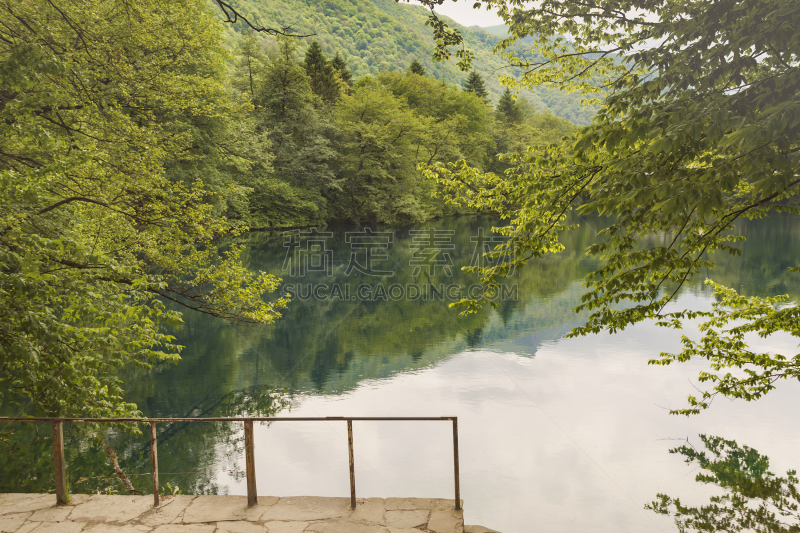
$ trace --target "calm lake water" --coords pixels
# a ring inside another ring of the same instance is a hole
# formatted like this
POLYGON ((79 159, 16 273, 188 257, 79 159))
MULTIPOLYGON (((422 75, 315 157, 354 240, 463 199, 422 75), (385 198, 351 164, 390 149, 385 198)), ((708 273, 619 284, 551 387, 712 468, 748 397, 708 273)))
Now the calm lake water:
MULTIPOLYGON (((279 275, 296 297, 283 317, 271 326, 244 328, 190 313, 177 337, 186 346, 181 363, 123 375, 129 398, 148 416, 230 416, 244 414, 308 416, 459 416, 461 487, 466 523, 483 525, 504 532, 676 532, 672 520, 643 508, 661 492, 698 506, 720 490, 694 481, 697 471, 668 450, 687 441, 698 445, 698 434, 714 434, 748 445, 769 456, 772 471, 779 475, 800 465, 800 385, 789 381, 757 403, 717 399, 710 410, 692 418, 670 416, 667 409, 685 406, 703 362, 660 367, 646 365, 661 352, 680 350, 680 333, 644 323, 619 334, 567 339, 562 337, 582 319, 571 310, 580 302, 582 277, 597 264, 582 253, 597 231, 591 219, 566 238, 566 251, 532 263, 509 279, 496 309, 464 317, 447 306, 476 280, 459 269, 475 262, 490 236, 491 219, 461 217, 410 227, 380 227, 368 233, 355 228, 328 228, 319 233, 258 233, 247 236, 249 266, 279 275)), ((451 425, 441 422, 354 422, 357 496, 453 497, 451 425)), ((266 423, 255 428, 257 482, 260 495, 349 495, 346 423, 266 423)), ((161 482, 186 493, 245 494, 242 425, 194 424, 161 428, 159 444, 161 482)), ((800 294, 799 277, 785 270, 800 263, 800 222, 778 216, 766 221, 742 223, 736 230, 747 237, 742 257, 720 257, 710 278, 751 295, 800 294)), ((52 485, 47 445, 21 445, 14 455, 2 454, 2 490, 48 490, 52 485)), ((68 439, 68 469, 72 491, 119 490, 101 451, 83 439, 68 439)), ((150 465, 146 438, 112 437, 125 471, 146 492, 150 465)), ((681 290, 676 306, 709 309, 712 297, 698 277, 681 290)), ((794 355, 797 342, 785 336, 753 341, 759 347, 794 355)))

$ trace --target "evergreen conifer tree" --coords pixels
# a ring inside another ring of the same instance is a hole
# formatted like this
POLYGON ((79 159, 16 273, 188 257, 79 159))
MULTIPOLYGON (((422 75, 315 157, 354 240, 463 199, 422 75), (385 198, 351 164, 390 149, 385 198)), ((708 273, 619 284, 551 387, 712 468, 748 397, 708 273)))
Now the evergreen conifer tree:
POLYGON ((498 102, 496 109, 496 113, 499 119, 511 123, 518 123, 522 121, 522 111, 517 103, 514 99, 509 88, 506 89, 498 102))
POLYGON ((422 76, 426 76, 427 74, 426 70, 418 60, 414 59, 409 66, 408 71, 410 73, 416 74, 422 76))
POLYGON ((255 93, 254 78, 258 76, 257 71, 262 66, 264 55, 260 48, 258 41, 254 32, 246 32, 239 48, 239 66, 238 79, 233 82, 240 86, 239 89, 248 92, 253 96, 255 93))
POLYGON ((339 74, 340 79, 349 86, 352 86, 353 82, 352 78, 352 74, 348 68, 345 60, 341 56, 338 52, 337 52, 331 63, 333 67, 339 74))
POLYGON ((464 90, 467 92, 472 92, 477 96, 486 100, 488 96, 488 92, 485 86, 484 81, 478 72, 471 71, 464 85, 464 90))
POLYGON ((260 84, 261 93, 257 95, 256 104, 268 113, 265 122, 271 125, 270 138, 274 151, 273 174, 275 178, 308 191, 318 191, 329 186, 333 177, 329 164, 335 155, 329 141, 330 126, 325 107, 315 108, 315 99, 303 64, 298 64, 295 49, 295 42, 288 38, 279 38, 279 51, 272 55, 264 70, 264 81, 260 84))
POLYGON ((310 81, 311 88, 313 93, 321 97, 326 103, 331 103, 337 100, 339 96, 339 84, 336 78, 335 69, 325 57, 318 42, 315 40, 311 44, 305 54, 304 65, 310 81))

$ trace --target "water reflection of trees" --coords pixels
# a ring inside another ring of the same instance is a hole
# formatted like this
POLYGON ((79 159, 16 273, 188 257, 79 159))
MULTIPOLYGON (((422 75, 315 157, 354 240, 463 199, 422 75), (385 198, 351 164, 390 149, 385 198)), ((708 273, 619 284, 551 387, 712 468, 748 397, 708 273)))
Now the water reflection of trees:
MULTIPOLYGON (((800 254, 800 226, 794 216, 775 214, 766 219, 760 220, 740 220, 736 223, 732 233, 737 236, 744 237, 745 241, 738 245, 742 255, 717 252, 708 257, 717 265, 712 269, 704 269, 691 279, 684 287, 689 290, 709 291, 703 285, 704 280, 709 278, 746 296, 770 296, 789 293, 794 297, 800 295, 800 276, 787 270, 795 265, 800 254)), ((669 244, 674 239, 672 235, 663 234, 649 237, 645 244, 650 247, 669 244)))
POLYGON ((686 463, 697 465, 702 470, 695 478, 697 482, 715 485, 725 490, 724 494, 711 497, 708 504, 697 507, 686 505, 678 498, 658 493, 658 499, 644 507, 660 514, 673 516, 680 533, 695 531, 702 532, 732 532, 751 531, 767 533, 800 533, 800 495, 797 489, 798 481, 795 470, 788 471, 785 477, 779 477, 769 471, 769 458, 756 450, 719 437, 699 435, 706 450, 698 450, 689 444, 670 450, 685 457, 686 463))
MULTIPOLYGON (((451 309, 447 300, 407 300, 343 301, 336 299, 294 299, 283 319, 268 327, 238 330, 236 343, 249 342, 249 347, 239 352, 239 358, 254 359, 253 351, 260 352, 262 369, 266 366, 290 390, 342 391, 354 387, 362 379, 386 377, 396 372, 429 366, 455 353, 503 338, 506 332, 556 327, 578 302, 577 295, 571 295, 568 303, 556 297, 575 285, 592 266, 582 250, 595 238, 592 223, 568 236, 567 249, 562 253, 534 262, 506 282, 517 286, 518 299, 498 302, 496 313, 488 309, 466 317, 451 309), (534 300, 537 307, 528 309, 534 300)), ((328 243, 334 254, 332 276, 293 277, 284 274, 284 283, 305 284, 349 285, 353 295, 360 284, 443 286, 454 284, 465 287, 478 281, 474 275, 462 272, 459 268, 469 265, 476 245, 472 240, 481 228, 488 229, 498 222, 484 217, 464 217, 436 221, 437 230, 451 230, 454 248, 450 253, 455 267, 449 277, 440 269, 415 276, 409 263, 413 255, 409 230, 423 227, 388 228, 395 231, 389 259, 383 263, 395 271, 395 275, 380 277, 346 272, 351 250, 345 239, 345 229, 334 229, 328 243)), ((249 266, 280 275, 285 255, 283 236, 277 233, 255 233, 247 236, 249 266)), ((204 350, 205 342, 193 343, 200 328, 189 325, 193 331, 186 352, 195 355, 195 347, 204 350)), ((196 320, 208 321, 200 316, 187 318, 187 322, 196 320)))
MULTIPOLYGON (((495 311, 486 310, 464 317, 441 300, 357 301, 294 299, 284 317, 271 326, 239 329, 200 315, 186 315, 186 325, 178 339, 188 347, 178 368, 166 370, 172 375, 198 371, 221 360, 238 367, 245 365, 250 369, 250 381, 262 378, 291 391, 315 390, 324 394, 352 389, 363 379, 386 377, 404 371, 427 367, 464 350, 544 331, 564 332, 582 319, 571 311, 580 301, 583 277, 597 267, 596 260, 585 255, 584 249, 596 239, 595 219, 584 219, 579 230, 565 235, 563 252, 534 260, 507 282, 518 286, 518 300, 501 301, 495 311)), ((353 294, 360 283, 469 285, 477 279, 459 269, 469 263, 476 244, 471 240, 481 227, 487 230, 499 221, 484 217, 463 217, 442 220, 424 225, 453 231, 453 277, 448 277, 439 270, 429 276, 412 276, 409 230, 423 227, 372 228, 376 231, 394 230, 395 238, 389 249, 388 265, 397 273, 389 278, 345 273, 351 250, 344 233, 355 228, 328 228, 334 235, 327 240, 334 257, 332 275, 294 278, 281 273, 286 251, 282 233, 251 233, 245 237, 249 266, 284 276, 284 283, 349 284, 353 294)), ((709 275, 721 283, 741 288, 745 295, 788 291, 800 293, 800 286, 784 268, 800 255, 800 227, 790 218, 774 217, 770 220, 741 222, 735 230, 748 238, 743 256, 719 255, 714 271, 700 273, 684 290, 706 292, 701 282, 709 275)), ((653 236, 651 245, 669 236, 653 236)))

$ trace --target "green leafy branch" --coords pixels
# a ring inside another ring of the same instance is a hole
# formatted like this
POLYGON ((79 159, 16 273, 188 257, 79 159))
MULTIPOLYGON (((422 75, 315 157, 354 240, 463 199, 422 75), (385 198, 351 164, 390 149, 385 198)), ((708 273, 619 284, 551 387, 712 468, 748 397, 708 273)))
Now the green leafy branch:
POLYGON ((734 290, 707 280, 706 284, 713 288, 716 299, 710 312, 696 313, 696 316, 705 316, 709 319, 698 327, 703 336, 698 342, 682 335, 683 350, 676 354, 662 352, 659 359, 648 361, 654 365, 668 365, 674 362, 686 362, 697 357, 707 359, 715 372, 701 372, 698 379, 703 383, 710 383, 714 388, 710 391, 704 391, 699 399, 693 395, 688 398, 690 407, 670 411, 674 414, 691 415, 708 408, 717 395, 743 399, 747 401, 757 400, 774 388, 780 379, 800 379, 800 354, 790 357, 779 354, 757 352, 751 349, 745 339, 748 334, 756 334, 762 339, 779 332, 785 332, 795 337, 800 337, 800 308, 795 301, 790 303, 788 295, 766 298, 741 296, 734 290), (726 369, 739 369, 738 373, 722 372, 726 369))

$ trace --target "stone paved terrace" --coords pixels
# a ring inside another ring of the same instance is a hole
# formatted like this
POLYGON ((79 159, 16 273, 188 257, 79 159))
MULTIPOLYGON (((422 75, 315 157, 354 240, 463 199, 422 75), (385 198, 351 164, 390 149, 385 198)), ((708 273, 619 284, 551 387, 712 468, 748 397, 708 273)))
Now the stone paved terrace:
POLYGON ((463 511, 454 511, 454 500, 411 498, 375 498, 359 499, 355 510, 350 510, 350 498, 296 497, 258 497, 259 505, 247 509, 245 496, 197 496, 179 495, 163 498, 159 508, 152 508, 153 496, 91 495, 73 495, 71 505, 56 507, 54 494, 8 494, 0 494, 0 533, 135 533, 151 531, 155 533, 294 533, 307 532, 330 533, 482 533, 491 531, 480 526, 463 526, 463 511))

